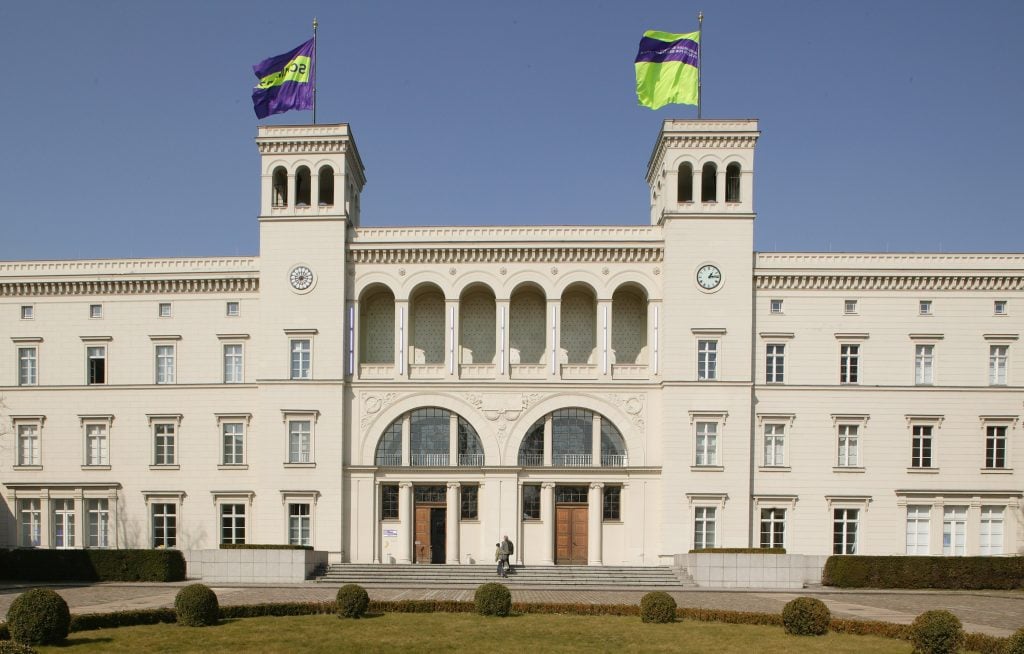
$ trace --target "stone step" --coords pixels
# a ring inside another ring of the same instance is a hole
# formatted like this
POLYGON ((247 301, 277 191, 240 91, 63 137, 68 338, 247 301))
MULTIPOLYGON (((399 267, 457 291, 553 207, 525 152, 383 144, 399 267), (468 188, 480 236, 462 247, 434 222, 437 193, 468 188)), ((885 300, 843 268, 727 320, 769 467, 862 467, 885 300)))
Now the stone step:
MULTIPOLYGON (((552 587, 585 589, 679 589, 696 585, 685 572, 666 567, 636 566, 515 566, 510 576, 501 582, 516 587, 552 587)), ((334 564, 316 581, 329 584, 356 583, 367 586, 426 587, 470 588, 497 579, 492 565, 410 565, 334 564)))

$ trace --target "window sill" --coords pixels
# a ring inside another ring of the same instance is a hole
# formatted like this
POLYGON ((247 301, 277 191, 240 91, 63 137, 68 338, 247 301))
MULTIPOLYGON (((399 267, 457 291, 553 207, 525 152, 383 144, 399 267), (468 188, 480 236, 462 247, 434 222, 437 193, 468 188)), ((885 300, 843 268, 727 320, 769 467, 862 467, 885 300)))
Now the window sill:
POLYGON ((833 472, 840 473, 863 473, 867 470, 862 466, 833 466, 833 472))
POLYGON ((983 474, 1013 474, 1014 471, 1013 468, 983 468, 979 470, 983 474))
POLYGON ((317 463, 313 462, 306 462, 300 463, 286 462, 283 464, 285 468, 315 468, 317 463))
POLYGON ((907 467, 907 472, 911 474, 939 474, 939 468, 930 467, 926 468, 920 467, 907 467))
POLYGON ((788 466, 759 466, 758 469, 759 472, 790 472, 792 467, 788 466))
POLYGON ((111 466, 109 464, 95 465, 90 465, 82 465, 81 468, 83 471, 92 470, 107 471, 111 470, 111 466))
POLYGON ((692 465, 690 468, 691 471, 696 472, 724 472, 724 466, 718 465, 692 465))
POLYGON ((602 524, 609 525, 621 525, 625 522, 621 519, 602 519, 602 524))
POLYGON ((217 467, 218 470, 248 470, 248 464, 219 464, 217 467))
POLYGON ((13 469, 17 471, 38 471, 43 469, 43 465, 14 465, 13 469))
POLYGON ((154 464, 149 466, 149 470, 180 470, 180 465, 176 464, 154 464))

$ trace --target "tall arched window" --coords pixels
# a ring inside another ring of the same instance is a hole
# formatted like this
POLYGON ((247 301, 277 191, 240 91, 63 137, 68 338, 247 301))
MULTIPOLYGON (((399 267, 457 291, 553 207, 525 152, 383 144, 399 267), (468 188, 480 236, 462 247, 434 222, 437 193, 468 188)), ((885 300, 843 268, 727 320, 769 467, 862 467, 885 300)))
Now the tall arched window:
POLYGON ((727 166, 726 173, 726 202, 740 202, 740 176, 741 168, 738 163, 732 163, 727 166))
POLYGON ((272 207, 283 207, 288 205, 288 177, 285 168, 280 166, 275 168, 272 174, 272 207))
POLYGON ((706 163, 702 168, 701 193, 701 201, 706 203, 709 202, 716 202, 717 192, 717 166, 713 163, 706 163))
POLYGON ((301 206, 308 207, 311 203, 311 173, 309 168, 305 166, 300 166, 296 172, 296 206, 301 206))
POLYGON ((681 163, 678 169, 677 178, 677 203, 687 203, 693 201, 693 166, 689 163, 681 163))
POLYGON ((331 166, 325 165, 319 169, 318 176, 318 200, 319 206, 334 206, 334 171, 331 166))
POLYGON ((580 467, 596 465, 607 467, 623 467, 628 464, 624 439, 613 423, 603 416, 583 408, 574 407, 557 410, 543 417, 532 425, 523 439, 519 451, 519 466, 543 466, 545 458, 545 432, 550 429, 551 437, 551 465, 558 467, 580 467), (593 462, 595 432, 600 440, 600 461, 593 462))
POLYGON ((457 460, 455 465, 481 467, 485 461, 482 444, 476 431, 465 419, 445 409, 437 407, 425 407, 405 413, 388 426, 378 442, 375 455, 375 464, 379 466, 401 466, 403 457, 403 432, 407 427, 409 435, 409 465, 414 466, 431 466, 436 467, 453 465, 450 457, 453 435, 455 440, 457 460))

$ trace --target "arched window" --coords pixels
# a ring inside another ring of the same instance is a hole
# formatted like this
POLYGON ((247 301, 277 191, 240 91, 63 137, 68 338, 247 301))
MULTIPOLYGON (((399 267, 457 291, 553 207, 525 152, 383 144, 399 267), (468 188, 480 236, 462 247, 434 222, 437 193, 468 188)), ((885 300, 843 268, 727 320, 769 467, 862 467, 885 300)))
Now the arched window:
POLYGON ((465 419, 445 409, 434 407, 424 407, 404 414, 388 426, 378 442, 374 463, 379 466, 402 466, 403 431, 408 425, 409 435, 409 463, 413 466, 451 466, 450 451, 452 434, 455 433, 458 459, 457 464, 463 466, 482 466, 484 462, 484 452, 477 432, 465 419))
POLYGON ((732 163, 727 166, 726 173, 726 202, 740 202, 740 176, 741 168, 738 163, 732 163))
POLYGON ((677 180, 677 203, 687 203, 693 201, 693 166, 689 163, 681 163, 678 169, 677 180))
POLYGON ((619 430, 605 417, 583 408, 574 407, 557 410, 543 417, 532 425, 523 439, 519 451, 519 466, 544 466, 544 433, 549 428, 551 432, 551 465, 559 467, 579 467, 595 465, 593 458, 594 428, 598 425, 600 438, 600 460, 596 465, 607 467, 623 467, 627 465, 625 442, 619 430))
POLYGON ((318 176, 319 183, 318 190, 318 198, 319 206, 334 206, 334 171, 331 166, 325 165, 319 169, 318 176))
POLYGON ((287 173, 284 167, 276 167, 272 174, 272 207, 283 207, 288 205, 288 180, 287 173))
POLYGON ((307 207, 311 205, 311 173, 309 168, 305 166, 300 166, 296 172, 296 206, 307 207))
POLYGON ((717 192, 717 166, 712 163, 706 163, 702 168, 701 195, 701 201, 706 203, 709 202, 716 202, 717 192))

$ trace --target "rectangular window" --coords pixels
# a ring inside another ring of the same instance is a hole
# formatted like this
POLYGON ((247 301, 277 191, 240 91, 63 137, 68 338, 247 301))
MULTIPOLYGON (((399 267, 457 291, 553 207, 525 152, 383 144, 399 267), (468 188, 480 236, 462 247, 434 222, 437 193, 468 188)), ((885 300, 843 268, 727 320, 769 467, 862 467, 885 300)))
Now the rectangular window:
POLYGON ((617 521, 621 520, 621 486, 605 486, 603 489, 603 509, 602 518, 606 521, 617 521))
POLYGON ((399 520, 399 486, 391 484, 383 484, 381 487, 381 520, 399 520))
POLYGON ((770 302, 770 313, 775 314, 783 314, 783 299, 771 299, 770 302))
POLYGON ((932 301, 928 300, 921 300, 919 303, 919 315, 932 315, 932 301))
POLYGON ((844 313, 849 315, 850 314, 857 314, 857 300, 854 299, 852 300, 849 299, 844 301, 844 313))
POLYGON ((93 499, 87 501, 88 541, 88 548, 106 548, 111 546, 110 539, 110 522, 109 499, 93 499))
POLYGON ((89 346, 87 349, 87 384, 106 384, 106 346, 89 346))
POLYGON ((74 548, 76 541, 75 508, 73 499, 51 499, 53 522, 53 546, 58 549, 74 548))
POLYGON ((837 465, 840 467, 857 467, 859 464, 859 425, 843 424, 838 426, 838 458, 837 465))
POLYGON ((925 505, 907 505, 906 534, 906 554, 911 555, 928 555, 930 550, 930 507, 925 505))
POLYGON ((698 340, 698 379, 703 380, 715 380, 717 377, 717 340, 698 340))
POLYGON ((233 317, 237 317, 239 314, 239 302, 235 301, 230 301, 226 303, 226 316, 233 317))
POLYGON ((307 420, 288 420, 288 463, 309 463, 312 461, 311 454, 311 421, 307 420))
POLYGON ((288 506, 288 536, 290 545, 296 545, 307 546, 311 545, 311 520, 310 505, 307 503, 290 503, 288 506))
POLYGON ((966 527, 967 507, 945 507, 943 518, 943 555, 950 556, 964 556, 966 552, 966 527))
POLYGON ((462 485, 460 488, 460 516, 462 520, 478 520, 478 493, 479 487, 475 485, 462 485))
POLYGON ((717 422, 698 422, 696 432, 696 452, 695 465, 700 466, 712 466, 717 465, 717 422))
POLYGON ((1007 314, 1007 302, 1004 300, 995 300, 994 303, 994 314, 1000 316, 1007 314))
POLYGON ((714 548, 716 545, 716 508, 712 507, 695 507, 694 534, 694 549, 701 549, 714 548))
POLYGON ((152 547, 157 548, 176 548, 176 531, 177 505, 172 503, 155 503, 151 505, 152 519, 152 547))
POLYGON ((220 507, 220 544, 244 544, 246 541, 246 527, 245 504, 222 504, 220 507))
POLYGON ((18 501, 20 536, 19 545, 22 547, 39 547, 41 544, 41 500, 37 499, 23 499, 18 501))
POLYGON ((224 383, 243 383, 243 348, 242 344, 226 344, 223 346, 224 368, 224 383))
POLYGON ((1004 507, 998 506, 981 506, 980 539, 980 555, 998 555, 1003 554, 1004 514, 1004 507))
POLYGON ((311 341, 308 339, 295 339, 291 341, 291 357, 290 378, 294 380, 311 379, 311 341))
POLYGON ((855 344, 841 344, 840 369, 840 383, 847 384, 853 384, 858 383, 859 371, 859 345, 855 344))
POLYGON ((34 319, 34 305, 23 305, 20 310, 21 320, 30 320, 34 319))
POLYGON ((833 522, 833 554, 857 554, 857 538, 859 514, 859 509, 834 509, 833 522))
POLYGON ((103 308, 102 304, 91 304, 89 307, 89 317, 92 319, 99 319, 103 317, 103 308))
POLYGON ((109 465, 109 449, 107 431, 107 425, 103 424, 89 424, 85 426, 86 431, 85 464, 89 466, 109 465))
POLYGON ((18 439, 17 443, 18 451, 18 465, 23 466, 41 466, 39 426, 36 422, 31 424, 18 424, 17 429, 18 439))
POLYGON ((158 303, 158 317, 164 318, 168 318, 172 316, 171 309, 171 303, 158 303))
POLYGON ((764 427, 764 466, 785 466, 784 451, 784 432, 785 426, 781 424, 766 424, 764 427))
POLYGON ((1000 469, 1006 467, 1006 437, 1007 427, 1002 425, 987 425, 986 432, 985 468, 992 469, 1000 469))
POLYGON ((930 344, 919 344, 915 346, 915 384, 920 385, 929 385, 933 383, 934 346, 930 344))
POLYGON ((175 381, 175 345, 157 345, 155 349, 156 355, 156 384, 173 384, 175 381))
POLYGON ((933 460, 932 457, 932 426, 928 425, 914 425, 912 428, 912 455, 911 468, 931 468, 933 460))
POLYGON ((176 465, 176 425, 173 423, 156 423, 153 425, 154 441, 154 465, 176 465))
POLYGON ((38 382, 38 354, 36 346, 27 346, 17 348, 18 356, 18 384, 21 386, 35 386, 38 382))
POLYGON ((528 484, 522 486, 522 496, 523 520, 539 520, 541 516, 541 500, 540 502, 541 488, 539 485, 534 485, 528 484))
POLYGON ((761 508, 760 529, 760 548, 785 548, 785 526, 786 510, 779 508, 761 508))
POLYGON ((244 423, 240 422, 226 422, 222 424, 222 465, 241 465, 245 463, 244 452, 244 423))
POLYGON ((990 385, 1006 385, 1007 381, 1008 345, 992 345, 990 348, 989 371, 989 381, 990 385))
POLYGON ((784 358, 785 344, 768 344, 766 347, 766 383, 782 383, 784 380, 784 358))

